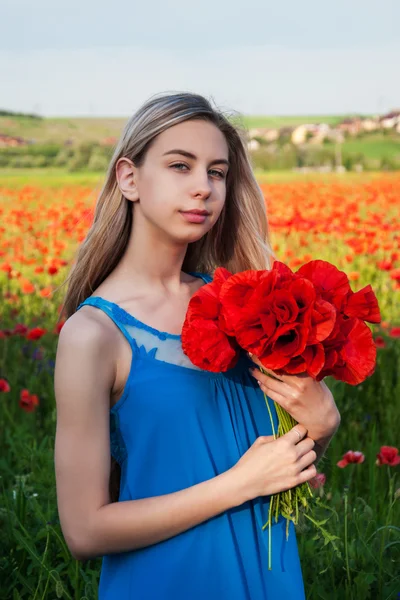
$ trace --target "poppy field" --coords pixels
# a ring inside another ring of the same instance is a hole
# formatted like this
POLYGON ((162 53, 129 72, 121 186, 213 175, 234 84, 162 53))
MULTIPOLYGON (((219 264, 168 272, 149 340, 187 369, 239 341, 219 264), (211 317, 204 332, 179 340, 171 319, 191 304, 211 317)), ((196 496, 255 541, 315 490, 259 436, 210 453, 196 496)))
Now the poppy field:
MULTIPOLYGON (((303 519, 296 529, 307 600, 393 600, 400 597, 400 485, 399 481, 400 379, 400 174, 381 173, 374 176, 261 179, 260 184, 265 196, 273 248, 277 258, 295 270, 312 259, 325 259, 347 274, 353 292, 371 284, 379 303, 382 320, 379 324, 370 324, 377 351, 376 372, 356 387, 328 377, 324 380, 332 391, 341 415, 341 425, 318 466, 318 474, 312 482, 314 507, 311 519, 303 519)), ((57 512, 54 466, 54 441, 56 418, 53 378, 57 340, 62 324, 57 322, 65 288, 61 286, 67 276, 76 251, 92 221, 94 204, 99 187, 98 178, 62 174, 38 180, 3 176, 0 182, 0 433, 0 599, 67 600, 96 600, 101 558, 81 562, 73 559, 63 538, 57 512)))

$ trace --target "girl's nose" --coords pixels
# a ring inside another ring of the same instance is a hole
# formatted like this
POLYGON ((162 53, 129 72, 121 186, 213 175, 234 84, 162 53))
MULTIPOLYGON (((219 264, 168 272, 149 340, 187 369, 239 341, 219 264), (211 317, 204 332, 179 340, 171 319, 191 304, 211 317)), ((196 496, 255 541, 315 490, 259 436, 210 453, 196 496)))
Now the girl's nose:
POLYGON ((208 174, 204 174, 206 175, 199 175, 195 178, 195 182, 193 184, 194 192, 203 196, 208 195, 210 194, 211 190, 210 182, 209 181, 208 174))

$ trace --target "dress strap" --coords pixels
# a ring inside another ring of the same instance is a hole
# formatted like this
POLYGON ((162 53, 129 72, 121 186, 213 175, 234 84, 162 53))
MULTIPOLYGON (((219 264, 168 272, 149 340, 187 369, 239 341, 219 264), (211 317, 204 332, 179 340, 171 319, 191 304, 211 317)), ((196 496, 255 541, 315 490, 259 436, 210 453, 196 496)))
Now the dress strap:
POLYGON ((202 278, 206 283, 210 283, 213 279, 212 275, 206 273, 196 272, 189 272, 190 275, 196 276, 202 278))
POLYGON ((138 352, 139 350, 138 346, 134 338, 130 334, 127 330, 125 326, 118 317, 118 315, 113 309, 109 302, 105 301, 103 298, 95 296, 97 297, 89 297, 85 299, 82 303, 80 303, 76 310, 79 310, 82 306, 87 305, 93 306, 100 309, 108 315, 109 317, 122 332, 128 341, 130 345, 133 352, 138 352))

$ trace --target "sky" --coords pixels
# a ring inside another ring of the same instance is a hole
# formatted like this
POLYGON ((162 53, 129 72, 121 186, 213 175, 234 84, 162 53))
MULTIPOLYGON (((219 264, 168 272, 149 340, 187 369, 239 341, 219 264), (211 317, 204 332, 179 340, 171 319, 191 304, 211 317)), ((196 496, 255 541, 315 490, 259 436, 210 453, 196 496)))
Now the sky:
POLYGON ((400 0, 336 0, 332 2, 317 0, 226 0, 194 2, 190 0, 118 1, 69 0, 63 3, 46 0, 0 0, 0 109, 37 113, 43 116, 65 116, 128 117, 153 94, 164 92, 189 91, 205 95, 221 108, 249 115, 316 115, 353 113, 380 114, 400 107, 400 79, 398 72, 400 61, 400 0))

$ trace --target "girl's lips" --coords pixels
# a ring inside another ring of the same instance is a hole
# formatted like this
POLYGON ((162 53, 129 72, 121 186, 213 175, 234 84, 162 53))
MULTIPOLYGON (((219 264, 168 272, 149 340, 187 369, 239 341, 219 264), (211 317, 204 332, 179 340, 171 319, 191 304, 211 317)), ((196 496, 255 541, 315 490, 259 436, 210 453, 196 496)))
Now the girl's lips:
POLYGON ((187 212, 180 211, 184 219, 189 222, 198 223, 203 223, 208 215, 206 214, 201 214, 197 213, 187 212))

